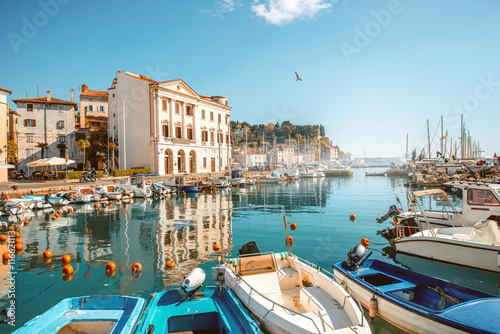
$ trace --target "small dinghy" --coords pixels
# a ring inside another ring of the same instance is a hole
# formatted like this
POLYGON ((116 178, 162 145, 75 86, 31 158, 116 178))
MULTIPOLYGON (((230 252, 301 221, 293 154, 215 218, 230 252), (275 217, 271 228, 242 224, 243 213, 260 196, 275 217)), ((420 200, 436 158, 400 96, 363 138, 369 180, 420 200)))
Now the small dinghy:
POLYGON ((349 252, 347 261, 341 262, 334 265, 334 275, 347 283, 364 307, 369 309, 370 317, 377 317, 408 333, 498 333, 500 328, 500 297, 409 270, 383 261, 363 258, 366 248, 362 245, 358 245, 349 252))
POLYGON ((136 333, 151 334, 160 333, 261 333, 255 321, 248 315, 243 306, 234 295, 226 287, 206 287, 202 294, 196 292, 202 285, 206 276, 202 269, 196 268, 188 274, 181 286, 186 294, 182 295, 179 290, 175 289, 160 293, 154 294, 143 314, 141 322, 136 333))
POLYGON ((387 172, 386 171, 382 171, 380 172, 367 172, 366 171, 365 176, 385 176, 387 172))
POLYGON ((22 327, 15 331, 16 334, 36 334, 40 333, 49 334, 84 334, 88 333, 97 334, 125 334, 132 333, 145 305, 145 299, 136 297, 120 296, 87 296, 83 297, 68 298, 63 300, 47 311, 29 321, 22 327))

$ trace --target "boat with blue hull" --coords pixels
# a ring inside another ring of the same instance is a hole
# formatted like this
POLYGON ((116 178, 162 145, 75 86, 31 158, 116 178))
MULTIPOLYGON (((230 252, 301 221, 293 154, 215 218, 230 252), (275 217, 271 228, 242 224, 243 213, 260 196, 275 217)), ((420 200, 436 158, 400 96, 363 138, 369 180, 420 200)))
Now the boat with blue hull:
POLYGON ((500 300, 498 296, 476 290, 441 279, 422 274, 382 261, 374 259, 366 259, 360 262, 366 249, 361 244, 350 251, 348 261, 340 262, 333 266, 335 276, 346 282, 352 291, 359 299, 362 305, 369 310, 370 318, 378 317, 396 327, 408 333, 499 333, 500 327, 500 300))
POLYGON ((136 333, 150 334, 157 333, 163 333, 194 332, 201 331, 204 333, 261 333, 256 323, 248 314, 241 303, 230 290, 224 287, 206 287, 202 295, 183 295, 180 291, 175 289, 155 294, 146 308, 136 333))
POLYGON ((102 333, 117 334, 128 334, 133 332, 144 307, 146 302, 143 298, 123 296, 85 296, 64 299, 46 312, 34 318, 13 333, 18 334, 35 334, 42 333, 46 334, 65 333, 89 333, 98 334, 102 333))

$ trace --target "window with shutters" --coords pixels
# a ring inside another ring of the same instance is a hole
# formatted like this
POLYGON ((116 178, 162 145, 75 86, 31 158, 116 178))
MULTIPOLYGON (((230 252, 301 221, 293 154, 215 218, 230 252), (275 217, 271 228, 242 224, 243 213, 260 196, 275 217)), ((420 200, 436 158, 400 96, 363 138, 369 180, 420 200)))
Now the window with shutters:
POLYGON ((27 104, 27 111, 31 111, 32 113, 33 109, 33 104, 27 104))
POLYGON ((175 103, 175 112, 176 114, 180 114, 180 105, 179 103, 175 103))
POLYGON ((193 116, 193 107, 189 105, 186 108, 186 115, 189 116, 193 116))
POLYGON ((169 126, 168 124, 164 124, 162 125, 163 135, 165 137, 169 137, 169 126))
POLYGON ((25 127, 36 127, 36 120, 32 119, 25 119, 25 127))
POLYGON ((214 143, 214 132, 212 131, 211 133, 210 131, 210 135, 211 143, 214 143))
POLYGON ((228 124, 229 118, 230 117, 226 115, 225 120, 225 124, 228 124))
POLYGON ((213 121, 214 119, 214 113, 212 112, 210 112, 210 121, 213 121))
POLYGON ((66 137, 64 136, 58 136, 58 141, 62 143, 66 142, 66 137))
POLYGON ((176 130, 176 136, 177 138, 181 138, 182 136, 182 131, 181 127, 177 127, 175 128, 176 130))
POLYGON ((229 143, 229 135, 226 134, 226 143, 229 143))
POLYGON ((33 133, 30 133, 26 134, 26 136, 27 142, 32 143, 34 142, 34 135, 33 133))
POLYGON ((218 121, 220 124, 221 120, 221 114, 218 114, 218 121))
POLYGON ((206 168, 207 166, 207 159, 205 156, 203 159, 203 167, 206 168))
POLYGON ((104 106, 99 106, 99 112, 104 112, 105 111, 104 106))
POLYGON ((57 122, 56 127, 58 129, 64 129, 65 126, 64 121, 61 120, 57 122))
POLYGON ((166 99, 162 99, 162 111, 167 111, 167 101, 166 99))
POLYGON ((208 140, 208 131, 202 131, 202 140, 203 142, 207 142, 208 140))
POLYGON ((202 110, 201 114, 201 118, 204 119, 205 119, 205 110, 202 110))
POLYGON ((192 141, 193 137, 193 129, 189 128, 187 130, 187 135, 188 139, 191 139, 192 141))
POLYGON ((222 133, 220 133, 219 136, 219 141, 220 143, 224 143, 224 137, 222 133))
POLYGON ((93 105, 87 105, 87 111, 95 111, 93 109, 93 105))

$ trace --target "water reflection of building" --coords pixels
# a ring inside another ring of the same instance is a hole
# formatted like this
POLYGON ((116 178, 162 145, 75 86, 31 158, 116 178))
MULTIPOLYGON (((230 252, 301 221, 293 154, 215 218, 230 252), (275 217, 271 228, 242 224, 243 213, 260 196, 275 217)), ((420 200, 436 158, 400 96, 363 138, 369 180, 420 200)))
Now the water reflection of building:
POLYGON ((168 201, 159 206, 159 222, 155 225, 156 245, 156 275, 160 277, 168 277, 169 281, 181 278, 191 270, 201 264, 212 259, 215 260, 213 246, 220 245, 221 233, 219 222, 222 217, 223 245, 225 250, 232 250, 231 213, 225 210, 220 216, 220 209, 232 207, 228 194, 221 193, 217 195, 209 194, 183 198, 173 201, 168 201), (177 270, 171 271, 165 266, 169 260, 173 260, 176 264, 177 270))

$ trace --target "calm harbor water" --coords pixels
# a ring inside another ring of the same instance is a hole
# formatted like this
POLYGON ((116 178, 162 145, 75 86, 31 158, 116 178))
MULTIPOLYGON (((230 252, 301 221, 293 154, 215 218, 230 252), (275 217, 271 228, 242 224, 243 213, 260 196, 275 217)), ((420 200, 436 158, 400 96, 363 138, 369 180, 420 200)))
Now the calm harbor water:
MULTIPOLYGON (((41 214, 32 219, 28 227, 19 223, 21 236, 25 248, 22 254, 15 257, 15 287, 16 327, 0 324, 0 332, 8 333, 67 297, 95 294, 122 294, 146 297, 153 292, 179 286, 183 277, 198 265, 208 273, 206 285, 214 285, 210 278, 210 268, 216 264, 217 255, 212 249, 213 245, 220 244, 219 214, 220 208, 234 208, 248 206, 280 204, 285 206, 288 221, 298 224, 297 231, 290 232, 295 241, 292 251, 299 256, 330 270, 333 263, 344 260, 348 251, 366 237, 371 241, 372 257, 397 262, 416 270, 499 295, 500 275, 433 262, 408 256, 395 255, 385 240, 377 235, 377 231, 389 224, 376 224, 375 218, 386 213, 390 205, 395 204, 395 194, 405 191, 403 178, 365 177, 366 169, 355 170, 352 178, 303 179, 297 182, 277 185, 265 185, 201 194, 189 194, 185 197, 174 195, 159 201, 136 199, 133 203, 102 206, 102 211, 95 211, 92 205, 78 206, 73 214, 65 214, 54 222, 49 214, 41 214), (61 276, 60 256, 70 254, 75 272, 70 281, 64 281, 61 276), (144 268, 140 277, 131 278, 130 266, 135 262, 140 262, 144 268), (117 264, 117 273, 111 277, 106 277, 104 267, 109 260, 117 264), (48 249, 54 254, 52 262, 45 263, 41 254, 48 249), (174 260, 177 267, 170 269, 165 267, 168 260, 174 260), (356 215, 356 222, 349 221, 350 214, 356 215)), ((234 255, 245 242, 255 240, 261 251, 286 251, 282 218, 279 209, 256 209, 224 211, 222 215, 223 239, 226 256, 234 255)), ((0 309, 7 308, 11 299, 8 295, 8 266, 0 265, 0 309)), ((372 326, 375 333, 393 333, 398 331, 376 319, 372 326)), ((2 253, 7 250, 7 245, 0 245, 2 253)))

